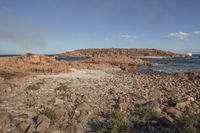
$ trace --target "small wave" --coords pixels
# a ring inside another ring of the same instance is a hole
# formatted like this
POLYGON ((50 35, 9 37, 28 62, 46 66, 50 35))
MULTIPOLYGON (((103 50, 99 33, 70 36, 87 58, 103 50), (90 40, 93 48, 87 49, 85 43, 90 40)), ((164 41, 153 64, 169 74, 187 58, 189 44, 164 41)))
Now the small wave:
POLYGON ((151 64, 154 66, 161 66, 165 64, 156 63, 151 64))

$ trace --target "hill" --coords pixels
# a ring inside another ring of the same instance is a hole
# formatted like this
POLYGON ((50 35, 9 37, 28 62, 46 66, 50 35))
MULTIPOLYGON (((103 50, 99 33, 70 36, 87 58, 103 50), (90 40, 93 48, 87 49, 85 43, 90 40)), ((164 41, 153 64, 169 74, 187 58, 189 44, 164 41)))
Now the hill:
POLYGON ((166 51, 159 50, 155 49, 145 49, 127 48, 116 48, 100 49, 96 48, 94 49, 83 49, 67 52, 60 54, 60 56, 65 57, 90 57, 94 58, 103 57, 114 57, 125 56, 130 57, 147 56, 154 56, 171 57, 185 57, 186 55, 179 54, 166 51))

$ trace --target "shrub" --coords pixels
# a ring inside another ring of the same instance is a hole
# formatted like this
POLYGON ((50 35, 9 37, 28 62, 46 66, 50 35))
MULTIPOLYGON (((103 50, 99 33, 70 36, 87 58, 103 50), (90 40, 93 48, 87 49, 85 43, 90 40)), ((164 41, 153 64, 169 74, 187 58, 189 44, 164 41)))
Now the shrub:
POLYGON ((179 97, 171 97, 168 102, 169 107, 170 106, 174 106, 172 107, 176 106, 176 104, 182 101, 179 97))
POLYGON ((32 53, 26 53, 25 56, 29 57, 35 55, 32 53))
POLYGON ((184 123, 182 127, 182 132, 185 133, 197 133, 198 131, 197 130, 198 118, 194 116, 189 116, 191 117, 186 118, 182 121, 184 121, 184 123))
POLYGON ((151 122, 156 122, 159 118, 159 114, 155 113, 157 112, 152 112, 151 110, 143 109, 144 108, 140 108, 134 113, 134 117, 132 117, 132 121, 131 119, 133 126, 132 125, 131 130, 139 131, 150 132, 155 132, 155 130, 154 123, 151 122))
POLYGON ((159 116, 158 114, 149 110, 141 109, 141 113, 140 111, 141 115, 140 120, 145 124, 149 125, 150 124, 152 120, 157 120, 159 116))
POLYGON ((51 120, 51 124, 54 124, 57 119, 57 115, 54 109, 50 108, 44 108, 43 110, 38 113, 46 116, 51 120))
POLYGON ((40 86, 38 85, 29 85, 27 88, 27 90, 31 90, 35 91, 40 89, 40 86))
POLYGON ((62 91, 67 92, 65 91, 69 88, 68 87, 62 84, 58 87, 54 89, 56 90, 54 91, 62 91))
POLYGON ((118 112, 112 112, 108 113, 109 115, 109 120, 105 123, 105 127, 98 132, 102 133, 124 133, 126 129, 127 125, 127 123, 126 123, 124 115, 118 112))

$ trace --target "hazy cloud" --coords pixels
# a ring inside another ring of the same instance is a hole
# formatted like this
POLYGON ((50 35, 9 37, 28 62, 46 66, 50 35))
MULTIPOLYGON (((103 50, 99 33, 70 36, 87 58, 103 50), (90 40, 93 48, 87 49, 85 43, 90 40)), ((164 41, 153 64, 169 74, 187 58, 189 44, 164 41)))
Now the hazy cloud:
POLYGON ((32 20, 28 20, 21 18, 17 16, 5 6, 0 6, 0 16, 1 20, 0 25, 0 42, 1 52, 4 48, 6 50, 8 46, 4 45, 7 44, 9 44, 9 46, 17 48, 21 50, 21 51, 41 49, 45 48, 46 42, 46 36, 48 32, 47 26, 37 21, 32 20))
POLYGON ((139 37, 134 35, 125 34, 121 34, 119 37, 120 39, 129 40, 134 40, 139 39, 139 37))
POLYGON ((45 44, 45 41, 43 37, 41 35, 41 37, 37 35, 35 34, 37 33, 27 33, 27 32, 25 33, 16 31, 12 30, 14 31, 0 31, 0 40, 6 42, 13 43, 11 44, 16 45, 21 48, 26 49, 37 48, 35 47, 42 46, 42 48, 45 44))
POLYGON ((175 40, 179 40, 184 41, 189 39, 189 37, 191 37, 195 35, 200 35, 200 31, 195 31, 193 32, 182 32, 170 33, 167 35, 163 37, 165 38, 175 40))
POLYGON ((192 33, 195 35, 200 35, 200 31, 196 31, 192 33))
POLYGON ((188 40, 188 38, 190 35, 190 33, 184 32, 178 32, 176 33, 171 33, 166 36, 165 37, 165 38, 175 40, 182 40, 183 41, 188 40))

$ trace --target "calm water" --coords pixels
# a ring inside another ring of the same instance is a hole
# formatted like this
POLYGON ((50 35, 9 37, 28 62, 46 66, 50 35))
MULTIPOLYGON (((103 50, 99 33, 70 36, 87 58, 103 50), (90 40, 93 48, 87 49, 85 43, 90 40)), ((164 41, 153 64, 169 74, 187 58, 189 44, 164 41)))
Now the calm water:
POLYGON ((56 60, 61 61, 75 61, 86 60, 90 58, 82 57, 77 57, 79 58, 75 57, 66 58, 64 57, 56 57, 56 60))
POLYGON ((177 58, 169 59, 171 58, 161 59, 146 59, 153 63, 153 66, 149 67, 142 67, 141 66, 140 71, 145 73, 147 72, 151 72, 153 71, 160 72, 169 73, 186 72, 196 71, 200 72, 200 55, 193 55, 192 58, 177 58))

